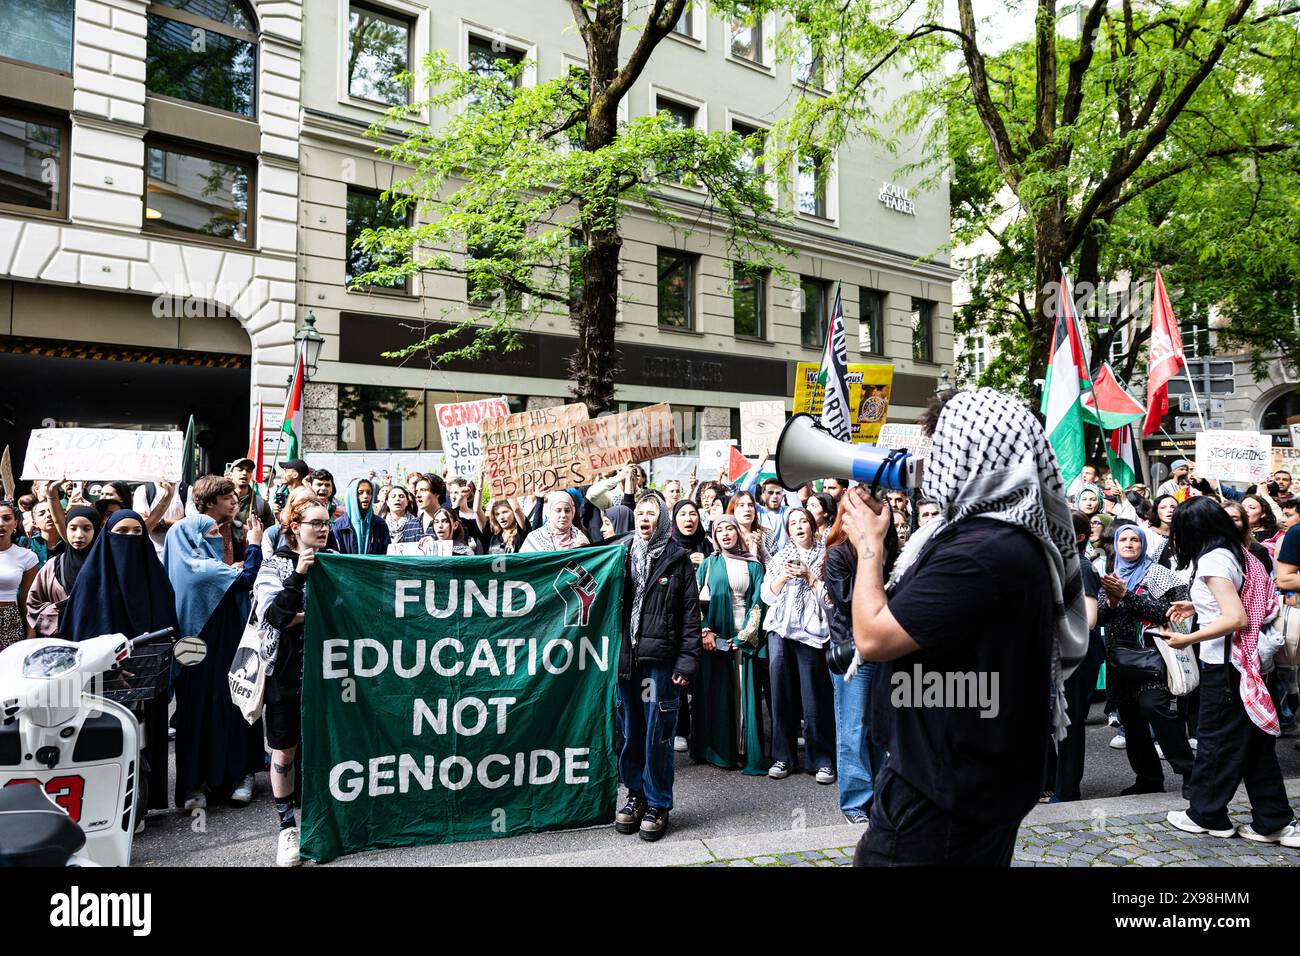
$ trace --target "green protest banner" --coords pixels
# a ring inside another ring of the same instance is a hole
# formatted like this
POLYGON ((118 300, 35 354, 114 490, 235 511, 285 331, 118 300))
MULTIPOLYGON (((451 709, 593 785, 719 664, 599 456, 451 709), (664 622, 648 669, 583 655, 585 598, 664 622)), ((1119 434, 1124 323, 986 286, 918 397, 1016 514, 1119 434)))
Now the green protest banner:
POLYGON ((364 849, 465 841, 608 823, 613 817, 618 786, 613 746, 614 692, 620 643, 626 550, 616 546, 536 554, 445 558, 318 555, 307 590, 303 693, 301 854, 319 862, 364 849))

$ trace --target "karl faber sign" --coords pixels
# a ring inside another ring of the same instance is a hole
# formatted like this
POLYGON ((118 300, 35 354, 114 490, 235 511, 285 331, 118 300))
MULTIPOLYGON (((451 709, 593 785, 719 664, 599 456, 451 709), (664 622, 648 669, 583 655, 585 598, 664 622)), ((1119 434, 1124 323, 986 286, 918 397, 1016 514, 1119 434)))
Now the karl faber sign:
POLYGON ((613 757, 612 712, 621 636, 624 568, 620 549, 591 549, 545 554, 448 558, 319 556, 307 596, 303 702, 303 856, 320 861, 364 849, 472 840, 605 823, 614 813, 617 776, 613 757))

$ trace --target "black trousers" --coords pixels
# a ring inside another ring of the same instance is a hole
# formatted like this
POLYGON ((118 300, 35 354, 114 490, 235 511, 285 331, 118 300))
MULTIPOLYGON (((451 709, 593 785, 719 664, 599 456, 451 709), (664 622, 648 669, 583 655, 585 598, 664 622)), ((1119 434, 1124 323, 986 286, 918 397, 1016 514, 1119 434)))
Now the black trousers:
POLYGON ((1157 792, 1163 789, 1163 771, 1148 729, 1149 725, 1169 761, 1172 770, 1185 782, 1191 777, 1194 756, 1188 741, 1178 699, 1172 696, 1165 685, 1153 685, 1129 677, 1116 670, 1113 679, 1115 699, 1122 723, 1126 731, 1126 754, 1140 786, 1157 792))
POLYGON ((1089 712, 1091 695, 1096 686, 1104 654, 1104 647, 1100 638, 1095 635, 1090 640, 1087 657, 1064 683, 1064 693, 1070 725, 1067 729, 1067 737, 1056 747, 1055 780, 1054 793, 1060 802, 1080 800, 1079 786, 1083 775, 1086 746, 1086 720, 1089 712))
POLYGON ((1210 829, 1225 830, 1231 827, 1227 806, 1239 785, 1244 781, 1253 814, 1252 824, 1257 833, 1275 833, 1294 819, 1275 751, 1275 738, 1256 727, 1245 710, 1239 693, 1240 675, 1232 663, 1212 664, 1202 662, 1198 749, 1190 781, 1190 803, 1188 814, 1197 824, 1210 829))
POLYGON ((859 842, 854 857, 854 866, 1009 866, 1013 857, 1016 837, 1021 820, 1009 823, 991 824, 956 817, 934 803, 886 765, 877 782, 876 795, 871 807, 869 827, 859 842))

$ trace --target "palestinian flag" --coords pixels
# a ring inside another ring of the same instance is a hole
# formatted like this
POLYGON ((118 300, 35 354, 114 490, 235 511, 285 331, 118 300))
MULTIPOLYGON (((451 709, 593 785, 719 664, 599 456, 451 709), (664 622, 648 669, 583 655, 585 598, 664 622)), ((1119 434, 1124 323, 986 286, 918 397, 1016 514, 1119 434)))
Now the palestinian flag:
POLYGON ((1064 483, 1067 488, 1081 472, 1086 460, 1085 448, 1083 407, 1080 400, 1083 391, 1091 387, 1088 361, 1082 336, 1074 313, 1072 299, 1063 270, 1058 295, 1059 308, 1043 390, 1041 410, 1045 417, 1047 437, 1058 461, 1064 483))
POLYGON ((288 392, 284 409, 281 430, 285 437, 286 448, 281 460, 293 460, 299 458, 299 440, 302 429, 304 370, 303 356, 300 351, 297 357, 293 378, 288 392))
POLYGON ((256 418, 251 428, 250 443, 246 457, 255 463, 255 471, 253 480, 254 484, 260 486, 264 479, 264 456, 263 415, 262 406, 260 402, 255 411, 256 418))
POLYGON ((1135 449, 1135 438, 1132 425, 1126 425, 1110 432, 1106 445, 1106 454, 1112 477, 1118 482, 1121 488, 1126 489, 1138 481, 1137 459, 1135 449))
POLYGON ((851 440, 851 416, 847 378, 847 355, 840 289, 837 287, 817 382, 822 391, 823 399, 820 423, 836 439, 846 442, 851 440))
POLYGON ((1092 388, 1081 396, 1081 402, 1084 422, 1098 426, 1107 431, 1112 431, 1141 420, 1146 417, 1146 407, 1124 388, 1114 374, 1108 363, 1104 361, 1092 381, 1092 388))

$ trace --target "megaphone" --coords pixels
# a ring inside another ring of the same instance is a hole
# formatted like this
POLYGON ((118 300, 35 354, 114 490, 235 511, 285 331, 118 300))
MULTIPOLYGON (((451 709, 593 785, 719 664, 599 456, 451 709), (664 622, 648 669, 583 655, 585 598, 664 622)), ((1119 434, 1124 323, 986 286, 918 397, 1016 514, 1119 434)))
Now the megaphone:
POLYGON ((857 445, 837 440, 809 414, 801 413, 793 416, 784 427, 777 444, 775 465, 777 478, 786 489, 793 491, 818 478, 845 477, 877 487, 906 492, 921 488, 925 463, 904 450, 891 450, 868 445, 857 445))

